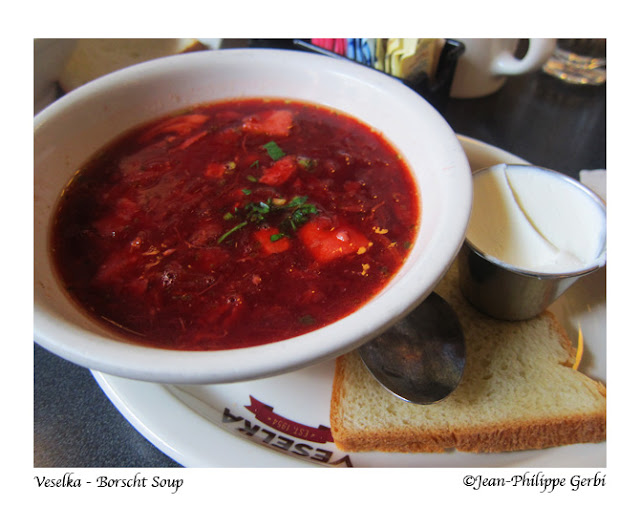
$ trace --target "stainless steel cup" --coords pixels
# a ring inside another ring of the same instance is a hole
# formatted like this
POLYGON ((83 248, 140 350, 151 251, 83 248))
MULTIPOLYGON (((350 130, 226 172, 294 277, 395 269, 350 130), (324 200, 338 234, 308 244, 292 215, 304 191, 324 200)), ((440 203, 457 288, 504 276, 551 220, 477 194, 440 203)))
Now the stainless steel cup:
MULTIPOLYGON (((508 264, 478 250, 468 239, 464 242, 458 257, 458 264, 461 290, 470 303, 482 312, 492 317, 505 320, 521 320, 534 317, 542 312, 580 278, 593 272, 606 264, 606 245, 603 246, 599 256, 589 265, 580 270, 563 273, 547 273, 535 272, 508 264)), ((568 180, 590 196, 596 204, 605 212, 605 204, 596 194, 576 181, 561 174, 557 175, 568 180)))

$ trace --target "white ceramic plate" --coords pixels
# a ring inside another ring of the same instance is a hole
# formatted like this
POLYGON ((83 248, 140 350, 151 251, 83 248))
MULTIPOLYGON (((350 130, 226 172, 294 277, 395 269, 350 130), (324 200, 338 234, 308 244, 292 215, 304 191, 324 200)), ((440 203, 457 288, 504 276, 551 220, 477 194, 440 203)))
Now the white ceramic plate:
MULTIPOLYGON (((330 440, 329 411, 334 364, 332 360, 299 371, 267 379, 223 385, 174 386, 135 381, 93 372, 95 378, 108 397, 132 425, 156 447, 185 467, 288 467, 311 466, 399 467, 606 467, 606 443, 574 445, 544 450, 480 455, 457 452, 438 454, 341 453, 330 440)), ((569 289, 551 308, 576 342, 579 326, 584 333, 585 349, 580 370, 603 383, 606 378, 606 307, 605 284, 606 270, 602 269, 593 275, 580 280, 569 289)), ((500 163, 527 163, 512 154, 475 140, 458 136, 473 169, 500 163)))

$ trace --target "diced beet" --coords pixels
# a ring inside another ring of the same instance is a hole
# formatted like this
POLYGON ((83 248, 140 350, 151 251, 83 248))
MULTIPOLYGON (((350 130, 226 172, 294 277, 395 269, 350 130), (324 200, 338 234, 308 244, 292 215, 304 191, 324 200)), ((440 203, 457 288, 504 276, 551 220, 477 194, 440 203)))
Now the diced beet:
POLYGON ((188 114, 170 118, 158 124, 154 127, 148 130, 141 135, 138 140, 142 143, 147 142, 158 135, 172 133, 180 136, 189 134, 191 132, 202 125, 209 119, 209 116, 202 114, 188 114))
POLYGON ((221 179, 224 174, 226 169, 226 165, 222 163, 216 162, 210 162, 207 166, 204 174, 206 178, 213 179, 221 179))
POLYGON ((296 171, 296 164, 295 157, 291 155, 281 158, 263 171, 263 175, 260 177, 259 182, 272 186, 279 186, 286 182, 296 171))
POLYGON ((208 131, 201 131, 188 138, 179 145, 177 149, 181 150, 187 148, 193 144, 207 135, 208 135, 208 131))
POLYGON ((225 128, 213 134, 213 138, 214 142, 221 144, 228 144, 236 142, 242 134, 238 128, 233 128, 225 128))
POLYGON ((273 136, 287 136, 293 125, 293 112, 286 110, 276 110, 263 112, 247 117, 243 122, 242 127, 243 131, 251 133, 262 134, 273 136))

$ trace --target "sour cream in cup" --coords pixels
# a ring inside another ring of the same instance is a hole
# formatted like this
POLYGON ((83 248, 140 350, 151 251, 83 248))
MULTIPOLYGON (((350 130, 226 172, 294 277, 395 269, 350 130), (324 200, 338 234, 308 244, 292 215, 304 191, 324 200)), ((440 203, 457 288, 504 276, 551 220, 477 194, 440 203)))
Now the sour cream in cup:
POLYGON ((476 172, 473 178, 474 196, 472 212, 460 260, 462 290, 470 301, 480 310, 494 317, 512 320, 525 319, 539 314, 580 277, 596 270, 605 264, 606 250, 606 209, 603 201, 587 188, 571 178, 551 170, 533 166, 501 164, 476 172))

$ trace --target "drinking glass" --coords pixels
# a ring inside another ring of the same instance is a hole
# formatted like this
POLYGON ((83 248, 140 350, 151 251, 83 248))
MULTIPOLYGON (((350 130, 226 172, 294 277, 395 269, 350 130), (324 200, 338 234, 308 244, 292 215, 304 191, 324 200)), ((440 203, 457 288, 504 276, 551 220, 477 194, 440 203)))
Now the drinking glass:
POLYGON ((544 65, 543 71, 548 74, 570 84, 587 85, 599 85, 606 82, 606 39, 558 39, 555 51, 551 57, 544 65))

